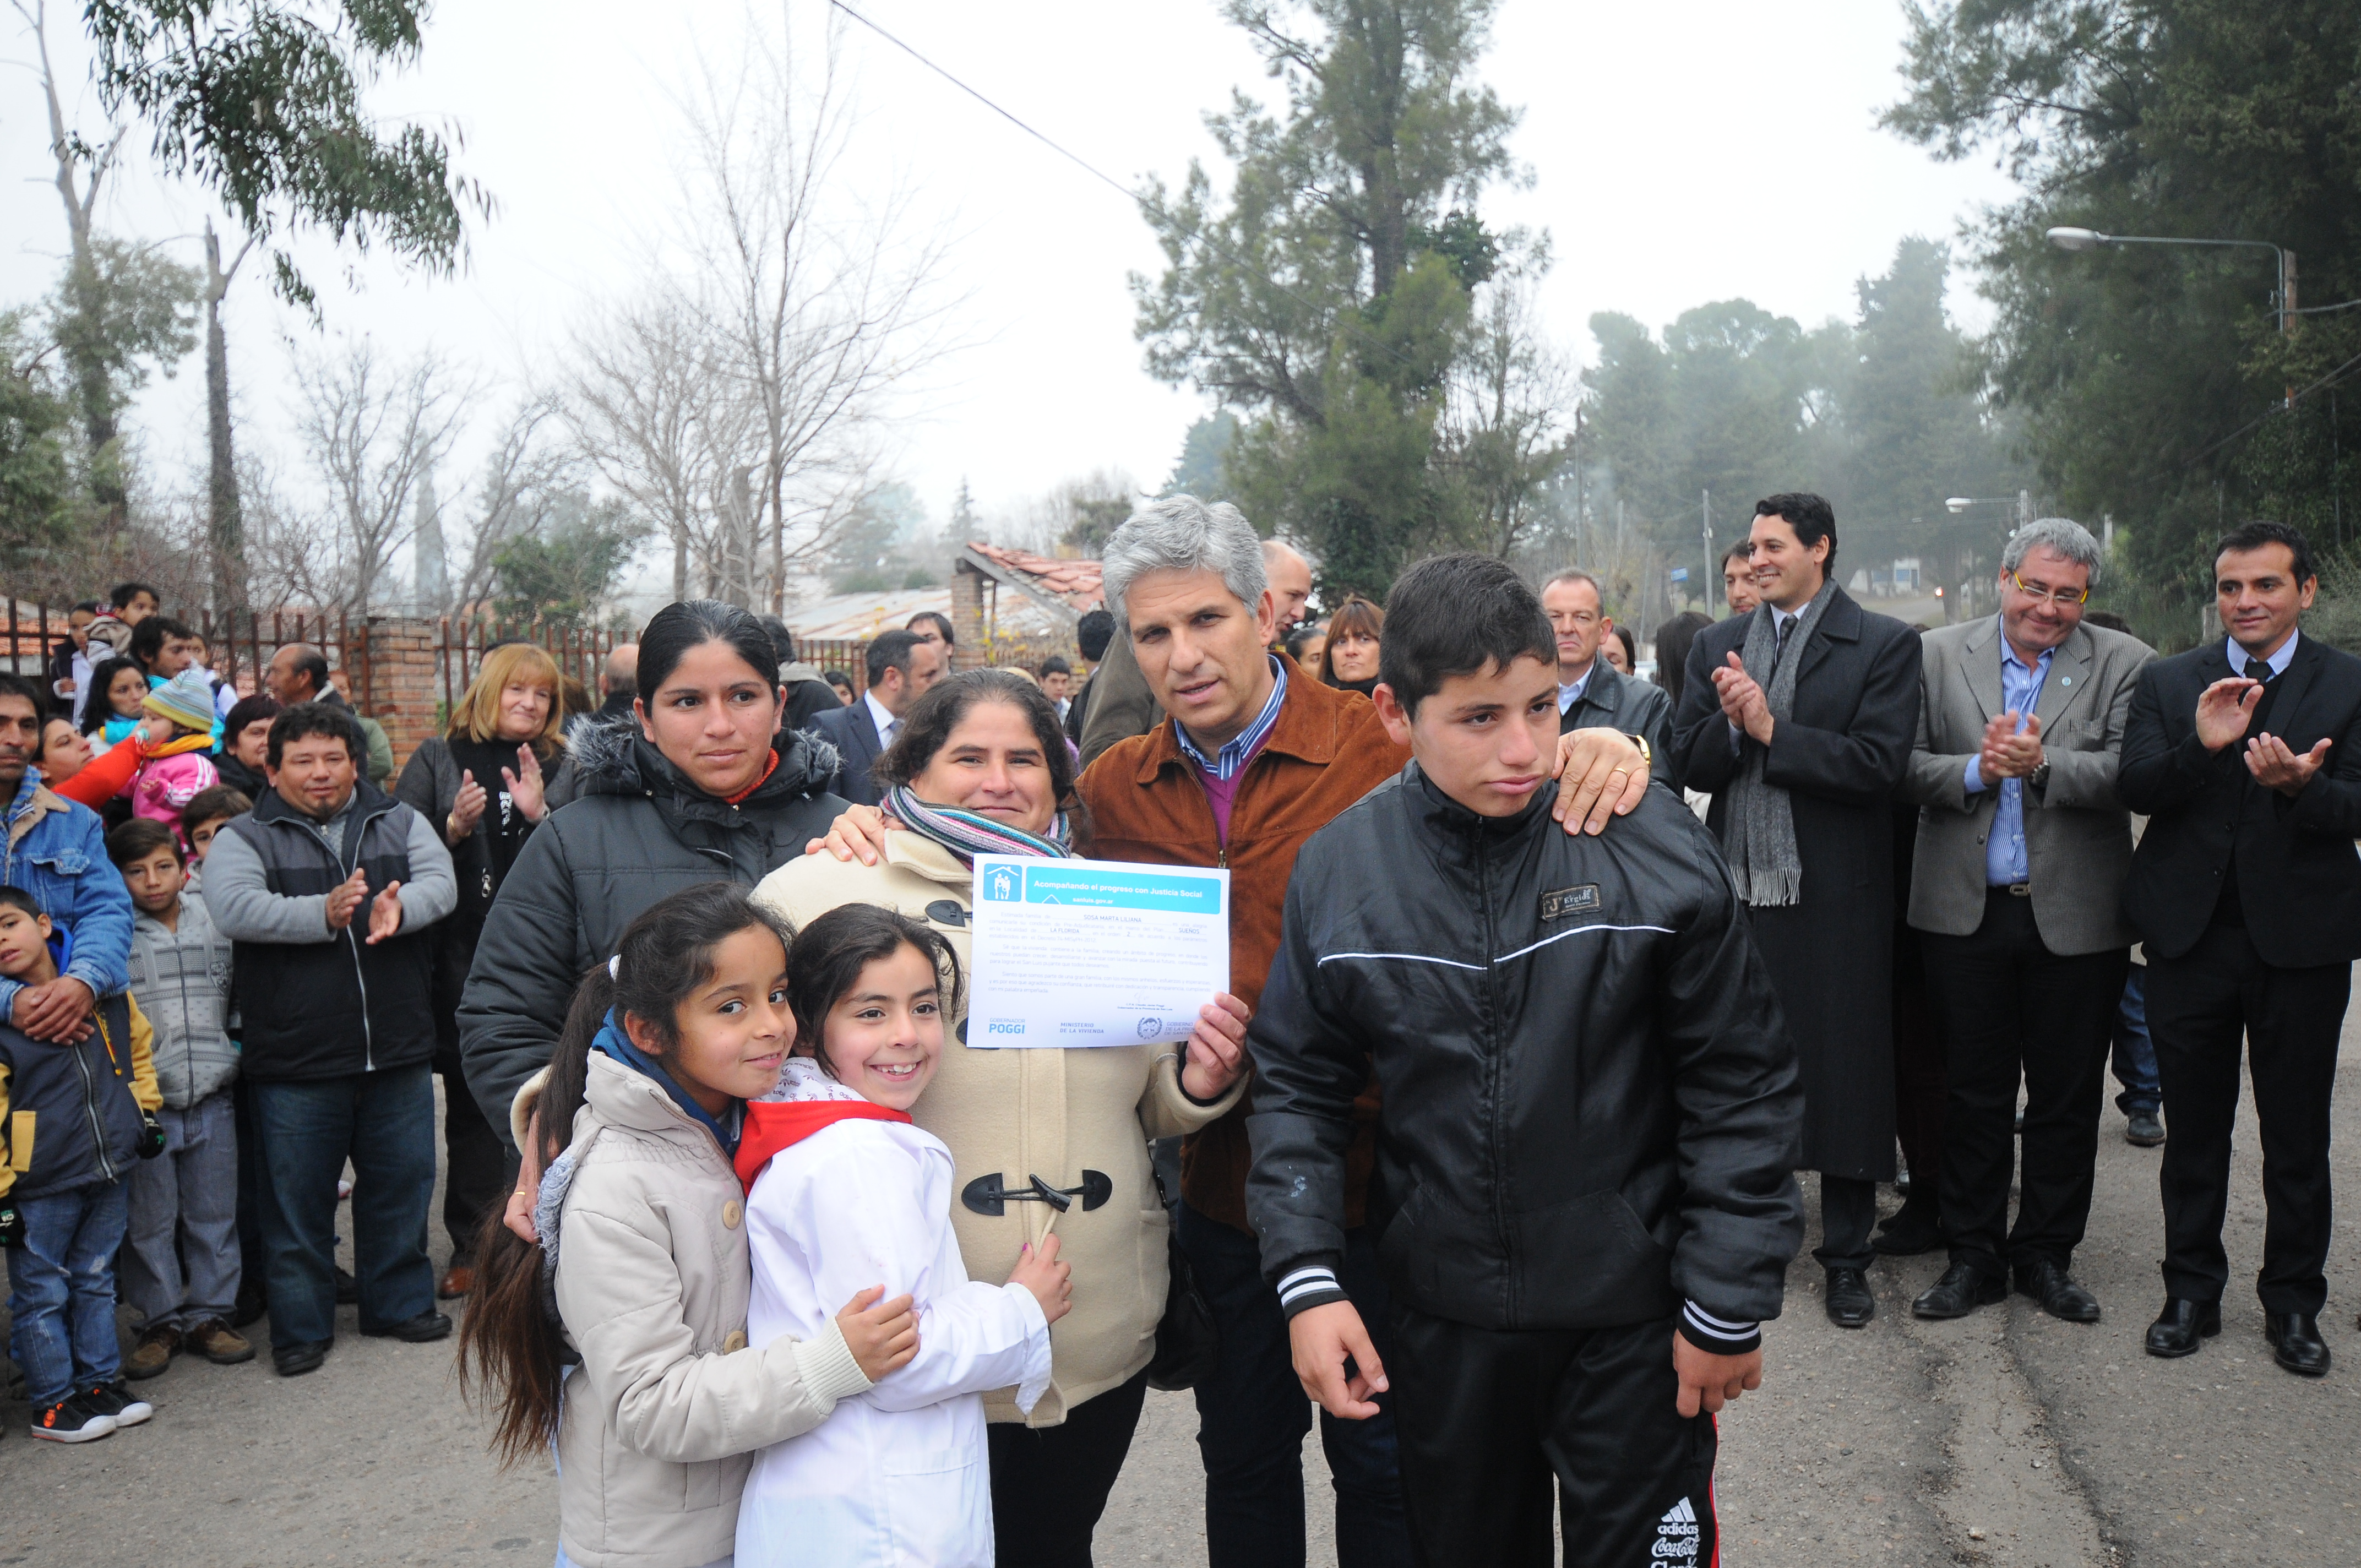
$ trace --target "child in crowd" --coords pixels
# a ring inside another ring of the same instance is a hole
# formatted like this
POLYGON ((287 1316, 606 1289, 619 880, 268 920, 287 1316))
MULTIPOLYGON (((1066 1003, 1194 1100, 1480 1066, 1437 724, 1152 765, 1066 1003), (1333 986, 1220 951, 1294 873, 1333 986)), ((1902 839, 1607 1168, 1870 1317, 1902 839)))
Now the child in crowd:
POLYGON ((202 864, 216 835, 229 821, 251 812, 254 803, 247 795, 226 784, 218 784, 193 795, 182 811, 181 827, 188 850, 187 882, 184 892, 199 894, 202 864))
POLYGON ((143 1333, 123 1368, 134 1381, 160 1375, 184 1345, 220 1365, 251 1361, 254 1348, 226 1321, 239 1291, 241 1266, 236 1227, 238 1153, 231 1090, 239 1061, 227 1030, 233 945, 214 927, 201 898, 184 896, 186 867, 180 843, 162 823, 137 818, 108 834, 107 852, 128 886, 136 914, 129 965, 131 993, 149 1023, 166 1145, 164 1157, 140 1165, 130 1178, 128 1234, 122 1258, 124 1297, 146 1319, 143 1333))
POLYGON ((494 1449, 511 1463, 551 1444, 559 1465, 559 1568, 574 1563, 631 1563, 631 1568, 697 1568, 730 1560, 752 1451, 806 1431, 911 1358, 917 1340, 908 1296, 880 1303, 884 1291, 866 1279, 841 1311, 800 1336, 748 1336, 749 1264, 740 1184, 731 1168, 747 1099, 773 1087, 796 1028, 785 1003, 785 936, 741 886, 719 882, 688 888, 653 904, 623 932, 617 957, 581 981, 549 1067, 522 1089, 511 1113, 521 1148, 541 1128, 537 1247, 509 1233, 498 1210, 489 1212, 476 1253, 479 1277, 461 1335, 461 1372, 495 1417, 494 1449))
POLYGON ((1067 1312, 1071 1286, 1054 1235, 1025 1251, 1005 1287, 969 1280, 950 1223, 955 1166, 944 1144, 913 1125, 907 1110, 928 1084, 942 1050, 944 991, 959 987, 958 962, 942 938, 925 926, 878 905, 847 905, 816 918, 797 936, 785 961, 796 1047, 777 1089, 751 1106, 736 1164, 750 1184, 746 1215, 755 1280, 747 1324, 756 1340, 823 1332, 829 1301, 877 1279, 910 1292, 921 1315, 917 1353, 894 1378, 814 1430, 763 1450, 747 1481, 735 1539, 740 1568, 885 1563, 988 1568, 995 1557, 983 1393, 1015 1386, 1018 1408, 1030 1411, 1050 1375, 1049 1323, 1067 1312))
MULTIPOLYGON (((131 1397, 123 1380, 116 1327, 115 1259, 126 1230, 128 1173, 164 1148, 148 1024, 127 993, 99 999, 90 1033, 74 1045, 40 1044, 0 1023, 0 1129, 5 1129, 7 1159, 0 1167, 0 1248, 5 1249, 9 1279, 10 1354, 25 1376, 37 1439, 84 1442, 150 1419, 152 1407, 131 1397)), ((29 986, 49 983, 59 975, 51 923, 24 890, 0 886, 0 974, 29 986)))
POLYGON ((213 747, 214 718, 211 686, 202 671, 187 670, 148 692, 143 704, 146 713, 169 719, 174 727, 173 738, 151 748, 129 786, 135 817, 160 821, 179 836, 183 832, 182 811, 198 794, 219 784, 218 774, 205 753, 213 747))

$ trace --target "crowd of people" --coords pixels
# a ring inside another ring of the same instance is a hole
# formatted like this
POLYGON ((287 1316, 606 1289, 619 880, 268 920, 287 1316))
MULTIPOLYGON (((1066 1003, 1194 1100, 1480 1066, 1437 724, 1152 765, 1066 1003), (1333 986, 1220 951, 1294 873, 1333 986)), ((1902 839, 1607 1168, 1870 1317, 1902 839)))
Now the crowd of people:
POLYGON ((555 1451, 563 1564, 1084 1563, 1151 1387, 1194 1391, 1213 1563, 1303 1561, 1302 1449, 1317 1411, 1343 1563, 1547 1562, 1559 1508, 1568 1561, 1714 1562, 1714 1411, 1762 1380, 1762 1336, 1806 1230, 1797 1171, 1817 1173, 1822 1310, 1841 1330, 1870 1323, 1878 1255, 1947 1253, 1915 1314, 1951 1320, 2018 1291, 2068 1322, 2102 1312, 2076 1278, 2111 1059, 2131 1142, 2161 1147, 2165 1298, 2146 1348, 2176 1358, 2220 1331, 2232 1116, 2251 1059, 2269 1216, 2257 1288, 2278 1364, 2323 1374, 2329 1101, 2361 909, 2361 663, 2300 632, 2317 577, 2301 533, 2261 522, 2225 534, 2213 562, 2224 640, 2164 659, 2090 603, 2105 554, 2076 522, 2046 518, 2009 537, 1992 616, 1926 630, 1871 611, 1842 588, 1826 500, 1771 496, 1724 561, 1725 620, 1684 613, 1655 630, 1653 680, 1596 575, 1571 566, 1533 587, 1488 557, 1441 555, 1310 620, 1312 566, 1225 505, 1151 501, 1112 536, 1073 663, 963 669, 950 620, 930 612, 871 640, 860 680, 803 663, 785 625, 712 600, 669 604, 606 662, 595 704, 531 644, 492 648, 438 735, 403 758, 336 691, 321 649, 282 647, 246 695, 210 675, 203 642, 137 583, 82 608, 42 679, 0 674, 0 784, 12 796, 0 877, 0 1239, 10 1266, 11 1346, 44 1438, 89 1442, 154 1415, 137 1387, 183 1354, 241 1364, 262 1318, 280 1376, 320 1368, 349 1303, 364 1335, 442 1340, 462 1299, 461 1367, 511 1461, 555 1451), (1232 977, 1181 1044, 1000 1050, 968 1037, 970 923, 980 853, 1225 868, 1232 977), (450 1261, 438 1276, 427 1237, 439 1167, 450 1261), (114 1329, 118 1292, 143 1325, 126 1352, 114 1329))

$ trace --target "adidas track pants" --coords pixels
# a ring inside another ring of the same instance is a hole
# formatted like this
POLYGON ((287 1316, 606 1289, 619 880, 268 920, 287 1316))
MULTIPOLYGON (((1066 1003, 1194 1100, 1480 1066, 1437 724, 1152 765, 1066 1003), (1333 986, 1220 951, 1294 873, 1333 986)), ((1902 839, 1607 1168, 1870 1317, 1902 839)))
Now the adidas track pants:
POLYGON ((1426 1568, 1477 1564, 1543 1568, 1552 1562, 1552 1480, 1563 1508, 1564 1563, 1570 1568, 1716 1568, 1719 1557, 1711 1488, 1718 1438, 1711 1416, 1679 1417, 1670 1318, 1638 1326, 1580 1331, 1491 1332, 1419 1314, 1394 1305, 1389 1317, 1392 1342, 1386 1355, 1414 1558, 1426 1568))

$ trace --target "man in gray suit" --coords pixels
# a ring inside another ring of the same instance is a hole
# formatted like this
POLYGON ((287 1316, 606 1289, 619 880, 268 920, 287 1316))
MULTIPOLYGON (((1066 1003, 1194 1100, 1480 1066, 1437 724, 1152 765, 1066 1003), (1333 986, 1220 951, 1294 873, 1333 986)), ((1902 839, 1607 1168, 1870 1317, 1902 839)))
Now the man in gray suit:
POLYGON ((2013 1266, 2016 1288, 2066 1321, 2096 1321, 2101 1307, 2068 1273, 2088 1219, 2110 1026, 2135 938, 2118 907, 2133 850, 2128 817, 2116 794, 2117 765, 2136 676, 2156 653, 2132 636, 2083 624, 2083 609, 2103 562, 2098 541, 2073 521, 2045 518, 2016 531, 2002 554, 1999 616, 1929 632, 1924 640, 1921 712, 1904 795, 1922 806, 1907 922, 1922 935, 1928 983, 1944 1034, 1947 1098, 1939 1203, 1951 1266, 1912 1308, 1920 1318, 1957 1318, 2005 1297, 2013 1266), (2019 1212, 2012 1228, 2006 1212, 2015 1155, 2012 1130, 2020 1075, 2026 1085, 2019 1212))

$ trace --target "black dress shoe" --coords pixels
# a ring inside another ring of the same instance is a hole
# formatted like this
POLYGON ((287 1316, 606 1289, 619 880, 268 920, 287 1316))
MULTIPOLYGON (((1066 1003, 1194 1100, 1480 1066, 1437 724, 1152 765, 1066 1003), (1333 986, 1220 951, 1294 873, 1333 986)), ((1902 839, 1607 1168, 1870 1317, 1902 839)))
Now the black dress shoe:
POLYGON ((391 1338, 412 1343, 432 1342, 445 1338, 452 1332, 453 1321, 447 1315, 431 1309, 412 1318, 399 1322, 362 1328, 361 1332, 365 1336, 391 1338))
POLYGON ((2162 1311, 2147 1332, 2144 1347, 2147 1354, 2164 1358, 2176 1358, 2195 1353, 2201 1346, 2202 1339, 2219 1334, 2221 1324, 2219 1301, 2201 1302, 2184 1299, 2168 1298, 2162 1311))
POLYGON ((1936 1250, 1948 1245, 1946 1236, 1932 1203, 1907 1202, 1884 1223, 1870 1243, 1873 1250, 1883 1255, 1916 1255, 1936 1250))
POLYGON ((2147 1147, 2161 1146, 2166 1141, 2167 1134, 2158 1113, 2151 1111, 2136 1111, 2128 1113, 2125 1140, 2136 1146, 2147 1147))
POLYGON ((359 1289, 355 1277, 340 1266, 333 1266, 335 1283, 335 1299, 338 1305, 355 1305, 359 1301, 359 1289))
POLYGON ((310 1373, 318 1369, 324 1363, 334 1342, 330 1339, 314 1342, 302 1342, 282 1346, 274 1346, 272 1353, 274 1366, 279 1376, 291 1377, 310 1373))
POLYGON ((1874 1299, 1861 1269, 1833 1266, 1827 1270, 1825 1306, 1829 1321, 1841 1328, 1860 1329, 1871 1321, 1875 1312, 1874 1299))
POLYGON ((2266 1319, 2266 1334, 2275 1352, 2274 1359, 2280 1367, 2297 1375, 2315 1377, 2324 1376, 2331 1365, 2331 1353, 2320 1334, 2315 1316, 2299 1313, 2269 1313, 2266 1319))
POLYGON ((1936 1283, 1914 1300, 1911 1312, 1921 1319, 1946 1320, 1966 1317, 1981 1306, 2000 1302, 2006 1298, 2005 1276, 1989 1274, 1971 1262, 1953 1262, 1936 1283))
POLYGON ((2034 1299, 2052 1316, 2070 1322, 2095 1322, 2101 1319, 2101 1308, 2095 1298, 2053 1262, 2046 1259, 2017 1265, 2014 1275, 2016 1292, 2034 1299))

